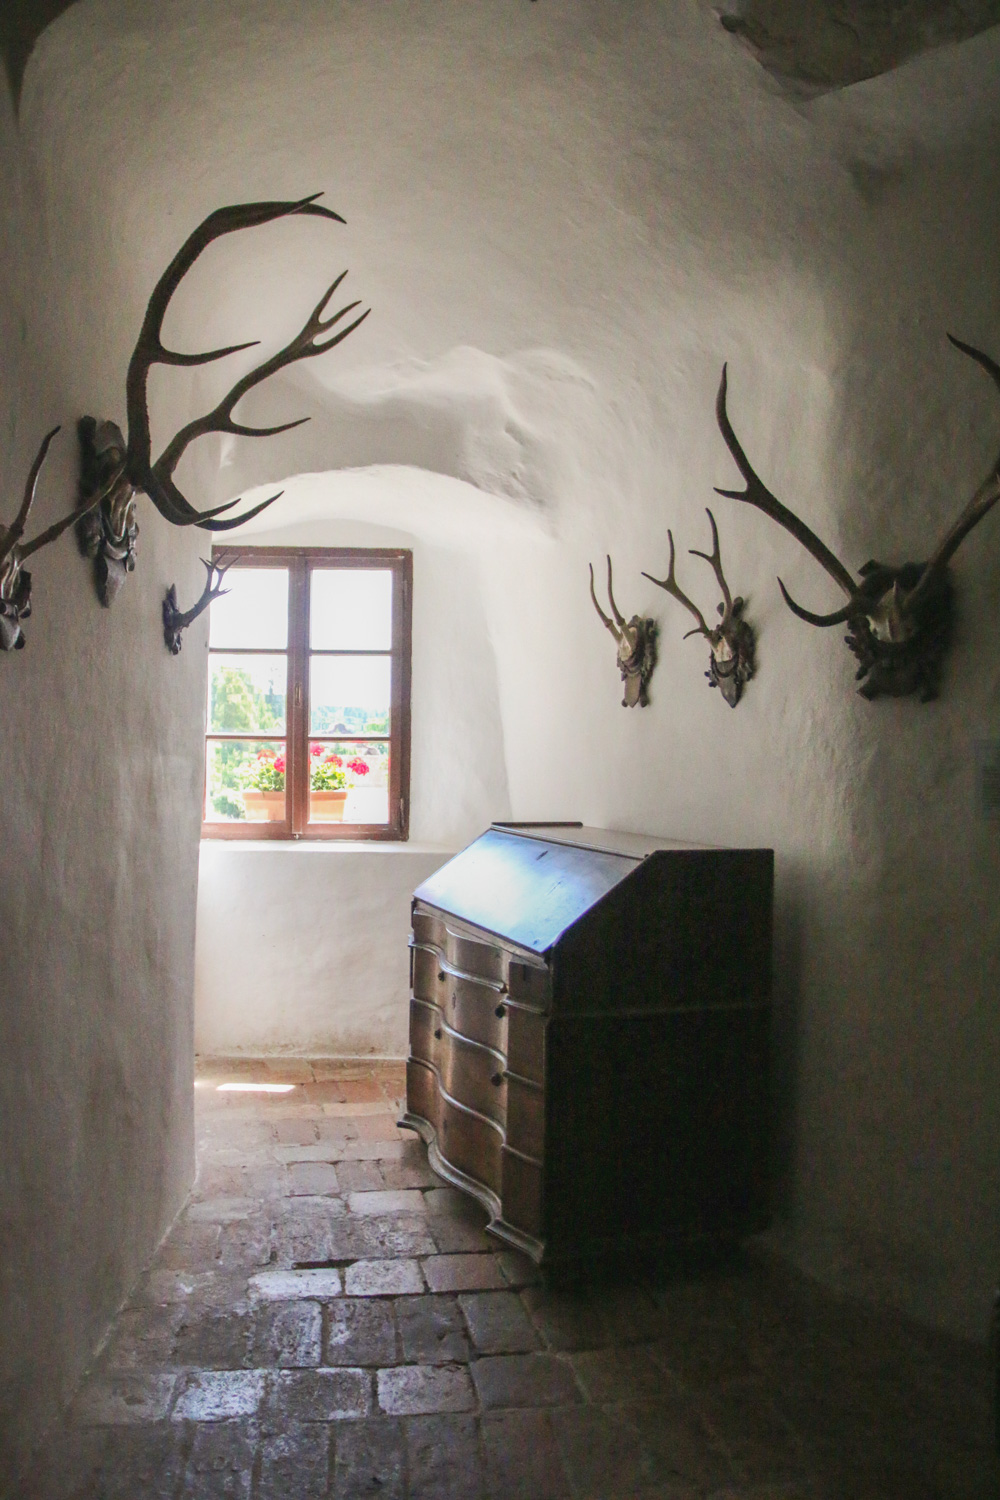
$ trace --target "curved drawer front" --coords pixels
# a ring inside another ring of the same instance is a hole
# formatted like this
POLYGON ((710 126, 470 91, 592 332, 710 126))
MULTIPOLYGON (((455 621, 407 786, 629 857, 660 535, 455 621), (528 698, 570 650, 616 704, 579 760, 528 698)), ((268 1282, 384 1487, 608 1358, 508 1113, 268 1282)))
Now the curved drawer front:
POLYGON ((506 1223, 534 1237, 541 1237, 543 1230, 543 1169, 541 1165, 524 1159, 505 1147, 502 1160, 502 1196, 503 1217, 506 1223))
POLYGON ((412 948, 412 985, 414 996, 438 1005, 452 1029, 486 1046, 504 1053, 506 1044, 506 1018, 505 991, 502 985, 458 974, 445 958, 433 947, 417 944, 412 948))
POLYGON ((506 1086, 506 1103, 505 1138, 508 1146, 539 1163, 544 1159, 544 1095, 542 1089, 516 1077, 508 1076, 506 1086))
POLYGON ((499 1196, 502 1183, 502 1134, 495 1125, 442 1095, 439 1107, 441 1122, 437 1137, 438 1147, 443 1157, 460 1171, 481 1182, 499 1196))
POLYGON ((412 929, 415 942, 438 948, 452 968, 485 980, 503 984, 506 976, 507 955, 501 947, 491 942, 477 939, 452 929, 441 915, 417 908, 412 913, 412 929))
POLYGON ((453 1099, 490 1119, 502 1130, 505 1123, 507 1108, 507 1092, 504 1055, 465 1040, 444 1025, 439 1043, 438 1068, 443 1090, 453 1099))

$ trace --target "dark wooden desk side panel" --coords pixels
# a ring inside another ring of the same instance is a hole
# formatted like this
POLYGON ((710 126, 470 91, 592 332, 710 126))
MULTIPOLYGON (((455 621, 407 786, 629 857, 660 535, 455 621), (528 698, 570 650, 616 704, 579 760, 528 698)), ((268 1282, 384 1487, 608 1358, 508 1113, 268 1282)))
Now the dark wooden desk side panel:
POLYGON ((734 1238, 766 1228, 769 1212, 767 1124, 769 1008, 763 1006, 733 1010, 684 1011, 632 1017, 561 1017, 549 1022, 546 1145, 546 1242, 549 1257, 558 1260, 611 1251, 654 1251, 671 1243, 703 1237, 734 1238))
POLYGON ((773 887, 773 852, 769 850, 660 851, 645 860, 559 941, 554 954, 554 1010, 558 1013, 670 1008, 678 1006, 744 1002, 767 1003, 770 997, 773 887))

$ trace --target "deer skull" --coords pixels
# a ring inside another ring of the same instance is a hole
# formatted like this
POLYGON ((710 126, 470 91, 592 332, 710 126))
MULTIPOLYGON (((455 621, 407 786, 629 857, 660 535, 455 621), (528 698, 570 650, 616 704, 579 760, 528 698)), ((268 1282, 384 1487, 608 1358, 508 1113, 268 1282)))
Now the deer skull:
POLYGON ((593 569, 590 565, 590 594, 598 615, 617 643, 617 663, 624 686, 622 707, 648 706, 647 686, 656 661, 656 626, 653 620, 635 615, 627 622, 621 614, 614 600, 612 586, 612 562, 607 556, 607 588, 613 619, 606 615, 597 601, 593 569))
POLYGON ((739 703, 745 683, 755 674, 755 634, 752 627, 742 616, 744 601, 742 597, 732 597, 722 569, 718 531, 712 511, 707 510, 712 530, 713 550, 710 555, 690 548, 690 554, 704 559, 712 566, 723 595, 723 602, 717 606, 721 621, 711 629, 698 607, 680 590, 675 578, 675 551, 672 533, 668 531, 670 554, 667 579, 660 580, 647 573, 642 575, 662 588, 692 613, 699 623, 684 636, 702 635, 710 645, 710 668, 705 674, 711 687, 718 687, 724 700, 733 708, 739 703))
MULTIPOLYGON (((938 542, 927 562, 897 566, 870 561, 859 570, 859 582, 813 531, 767 489, 754 471, 732 427, 727 412, 727 371, 724 365, 716 406, 717 419, 724 439, 747 485, 743 491, 721 490, 717 493, 754 505, 789 531, 834 579, 849 597, 846 606, 824 616, 805 609, 793 600, 779 577, 779 586, 787 605, 798 617, 815 626, 849 625, 846 643, 859 662, 856 678, 864 698, 918 694, 922 702, 937 697, 941 668, 953 634, 954 596, 947 566, 963 540, 1000 499, 1000 455, 963 510, 938 542)), ((951 344, 977 362, 1000 390, 1000 366, 985 353, 949 335, 951 344)))

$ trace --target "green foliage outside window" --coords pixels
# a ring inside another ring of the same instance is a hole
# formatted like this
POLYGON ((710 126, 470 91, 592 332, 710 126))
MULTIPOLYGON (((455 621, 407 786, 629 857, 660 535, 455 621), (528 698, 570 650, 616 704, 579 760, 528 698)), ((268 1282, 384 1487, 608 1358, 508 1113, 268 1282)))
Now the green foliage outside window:
MULTIPOLYGON (((247 731, 252 734, 284 730, 284 704, 282 695, 272 692, 264 692, 255 686, 249 674, 241 668, 226 667, 213 674, 210 713, 210 727, 217 731, 247 731)), ((225 818, 245 819, 245 811, 240 793, 244 784, 241 774, 257 760, 257 746, 245 743, 215 742, 213 749, 211 803, 216 813, 225 818)))

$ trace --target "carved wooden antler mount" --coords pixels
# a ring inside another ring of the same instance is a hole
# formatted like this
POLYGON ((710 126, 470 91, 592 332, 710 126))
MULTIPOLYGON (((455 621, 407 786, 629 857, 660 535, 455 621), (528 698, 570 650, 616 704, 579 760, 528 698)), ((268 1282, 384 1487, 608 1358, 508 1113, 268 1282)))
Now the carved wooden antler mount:
POLYGON ((675 549, 672 533, 668 531, 670 554, 667 579, 661 580, 644 571, 644 576, 671 595, 693 615, 698 623, 683 636, 702 635, 710 644, 710 664, 706 676, 711 687, 718 687, 724 700, 733 708, 738 704, 745 684, 755 673, 755 634, 751 625, 742 616, 744 601, 742 597, 733 598, 723 572, 717 524, 711 511, 707 510, 712 532, 713 548, 711 555, 691 548, 690 555, 702 558, 711 565, 723 596, 723 602, 717 606, 721 619, 714 628, 710 628, 698 607, 680 590, 675 577, 675 549))
POLYGON ((187 447, 199 437, 212 433, 266 437, 290 430, 309 418, 266 427, 252 427, 237 421, 232 413, 243 396, 274 374, 292 364, 325 353, 347 338, 368 317, 367 309, 334 333, 330 332, 361 304, 355 300, 326 317, 327 306, 347 273, 336 276, 299 331, 284 347, 240 378, 212 410, 182 427, 154 462, 152 456, 147 386, 150 371, 155 364, 190 367, 207 364, 255 346, 256 340, 200 353, 182 354, 167 348, 162 341, 162 325, 171 297, 198 257, 214 241, 224 235, 293 215, 317 216, 343 224, 340 215, 316 203, 317 194, 304 199, 231 205, 209 215, 186 240, 154 287, 129 365, 126 382, 128 439, 114 423, 86 417, 78 424, 82 451, 81 499, 89 508, 96 486, 105 489, 98 512, 78 532, 82 550, 95 558, 97 586, 103 603, 111 605, 127 573, 134 569, 136 537, 135 496, 145 492, 161 515, 172 524, 216 531, 228 530, 252 518, 279 497, 279 492, 239 515, 219 519, 239 503, 238 499, 202 512, 192 506, 174 482, 174 472, 187 447))
POLYGON ((606 615, 599 604, 596 596, 593 568, 590 564, 590 594, 598 615, 617 643, 617 661, 624 688, 622 707, 648 706, 647 686, 656 662, 656 621, 634 615, 627 623, 618 609, 613 596, 611 558, 607 556, 607 590, 613 618, 606 615))
MULTIPOLYGON (((926 563, 907 563, 897 566, 870 561, 860 569, 857 581, 825 544, 768 490, 754 471, 732 427, 727 412, 727 371, 724 365, 716 406, 717 419, 724 439, 747 485, 743 491, 718 489, 719 494, 754 505, 789 531, 838 583, 849 598, 843 608, 822 616, 805 609, 793 600, 779 577, 779 586, 790 610, 808 623, 822 627, 845 623, 850 627, 845 641, 860 663, 855 678, 861 682, 860 693, 867 698, 918 694, 922 702, 937 697, 942 664, 953 634, 954 599, 947 565, 963 540, 1000 499, 1000 454, 964 509, 940 539, 926 563)), ((1000 391, 1000 366, 985 353, 949 335, 950 343, 974 360, 986 371, 1000 391)))
POLYGON ((180 613, 177 606, 176 584, 170 586, 163 601, 162 610, 165 643, 171 654, 178 655, 182 648, 182 633, 213 601, 229 592, 220 586, 228 570, 238 559, 234 556, 223 562, 201 560, 207 571, 206 583, 201 596, 189 610, 180 613))

